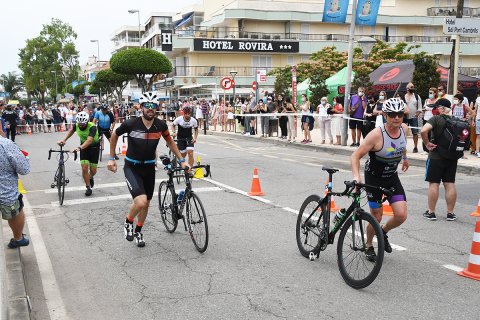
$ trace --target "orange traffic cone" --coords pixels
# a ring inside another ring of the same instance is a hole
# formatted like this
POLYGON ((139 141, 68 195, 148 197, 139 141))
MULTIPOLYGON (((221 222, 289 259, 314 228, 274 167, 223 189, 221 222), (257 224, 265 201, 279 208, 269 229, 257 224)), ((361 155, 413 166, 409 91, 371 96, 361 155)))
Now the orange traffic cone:
POLYGON ((251 188, 251 192, 248 193, 248 195, 253 196, 263 196, 264 194, 261 189, 259 177, 257 168, 254 168, 253 178, 251 188))
MULTIPOLYGON (((337 208, 335 204, 334 198, 333 194, 331 197, 331 207, 330 211, 333 212, 339 211, 342 208, 337 208)), ((328 191, 328 187, 329 181, 327 177, 325 188, 325 198, 327 195, 328 191)))
POLYGON ((476 217, 480 217, 480 199, 477 205, 476 211, 471 213, 470 215, 476 217))
POLYGON ((458 272, 459 275, 476 280, 480 280, 480 220, 477 220, 474 234, 472 244, 471 252, 467 268, 462 271, 458 272))
POLYGON ((125 143, 124 143, 121 148, 121 154, 122 156, 126 156, 127 149, 125 143))
POLYGON ((392 216, 393 216, 393 210, 388 200, 384 200, 386 201, 382 204, 383 210, 383 215, 392 216))
POLYGON ((32 133, 31 129, 29 125, 27 125, 27 131, 28 135, 32 135, 32 133))

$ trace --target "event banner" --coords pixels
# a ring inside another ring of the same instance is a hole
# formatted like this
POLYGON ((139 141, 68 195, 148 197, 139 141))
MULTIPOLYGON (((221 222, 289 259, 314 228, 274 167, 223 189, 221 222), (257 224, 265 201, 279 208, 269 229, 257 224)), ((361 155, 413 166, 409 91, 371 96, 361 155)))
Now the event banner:
POLYGON ((341 23, 345 23, 346 19, 349 2, 349 0, 325 0, 322 22, 341 23))
POLYGON ((359 25, 375 26, 380 5, 381 0, 358 0, 357 10, 356 15, 356 24, 359 25))

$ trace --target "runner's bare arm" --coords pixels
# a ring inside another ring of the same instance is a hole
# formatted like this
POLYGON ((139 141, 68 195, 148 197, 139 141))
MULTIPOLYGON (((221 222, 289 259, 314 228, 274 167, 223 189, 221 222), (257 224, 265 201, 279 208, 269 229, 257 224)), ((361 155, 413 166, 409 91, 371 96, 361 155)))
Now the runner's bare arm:
POLYGON ((376 149, 376 143, 379 141, 383 141, 381 138, 381 133, 380 128, 376 128, 370 132, 360 145, 356 151, 352 154, 351 158, 351 162, 353 178, 355 180, 358 182, 362 181, 360 173, 360 160, 370 151, 376 149))

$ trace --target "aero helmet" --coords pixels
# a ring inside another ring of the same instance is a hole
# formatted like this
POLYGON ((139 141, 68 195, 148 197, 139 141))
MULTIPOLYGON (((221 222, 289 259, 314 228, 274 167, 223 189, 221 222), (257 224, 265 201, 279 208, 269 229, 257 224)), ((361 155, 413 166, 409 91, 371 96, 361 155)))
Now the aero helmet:
POLYGON ((382 111, 386 113, 397 112, 404 112, 405 110, 405 103, 399 98, 390 98, 384 103, 382 107, 382 111))
POLYGON ((159 102, 158 101, 159 97, 155 93, 151 92, 146 92, 142 94, 142 95, 139 99, 140 105, 142 105, 144 103, 153 103, 157 105, 158 105, 159 102))
POLYGON ((87 124, 89 120, 89 115, 85 112, 81 111, 83 112, 78 113, 76 117, 76 122, 79 124, 87 124))

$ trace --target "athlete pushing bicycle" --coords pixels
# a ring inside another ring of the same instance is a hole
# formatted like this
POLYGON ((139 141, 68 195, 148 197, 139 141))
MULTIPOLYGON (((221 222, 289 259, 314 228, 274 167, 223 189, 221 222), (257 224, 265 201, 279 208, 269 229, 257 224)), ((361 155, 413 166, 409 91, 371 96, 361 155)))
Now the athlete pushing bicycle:
POLYGON ((163 137, 166 141, 167 145, 177 157, 182 167, 186 167, 186 164, 172 137, 169 132, 166 122, 155 117, 155 112, 158 107, 158 96, 151 92, 146 92, 140 98, 140 104, 143 109, 143 116, 126 120, 112 133, 110 147, 110 155, 107 169, 115 173, 117 170, 117 165, 115 159, 115 149, 119 135, 128 134, 128 146, 125 159, 124 172, 128 188, 133 198, 133 203, 126 218, 124 226, 125 238, 129 241, 135 240, 138 247, 144 247, 145 243, 142 231, 148 212, 149 205, 154 193, 156 154, 156 150, 159 140, 163 137), (137 220, 135 230, 133 227, 133 222, 137 216, 137 220))
MULTIPOLYGON (((407 144, 406 135, 408 128, 406 124, 403 124, 403 119, 405 108, 405 104, 401 99, 395 98, 391 98, 386 101, 381 110, 386 114, 386 122, 383 126, 376 128, 368 134, 357 150, 352 154, 351 159, 353 178, 358 182, 362 181, 360 174, 360 161, 368 152, 369 158, 365 165, 365 183, 369 185, 386 188, 394 188, 393 194, 387 198, 392 207, 394 216, 388 220, 382 228, 384 235, 384 248, 387 253, 392 253, 392 248, 388 240, 387 232, 401 225, 407 219, 407 206, 405 193, 397 173, 398 164, 402 161, 402 171, 407 171, 409 167, 406 148, 407 144)), ((382 205, 383 195, 381 190, 366 187, 371 214, 381 223, 383 213, 382 205)), ((376 255, 372 245, 373 233, 373 228, 369 225, 367 229, 367 249, 365 253, 368 260, 375 261, 376 255)))
POLYGON ((172 131, 174 135, 177 139, 177 145, 182 155, 182 157, 186 157, 188 154, 188 159, 189 167, 192 168, 194 164, 194 145, 197 139, 198 135, 198 121, 192 117, 192 109, 190 106, 186 106, 182 109, 183 113, 183 116, 177 117, 173 122, 172 131), (178 126, 178 136, 176 133, 176 126, 178 126))

